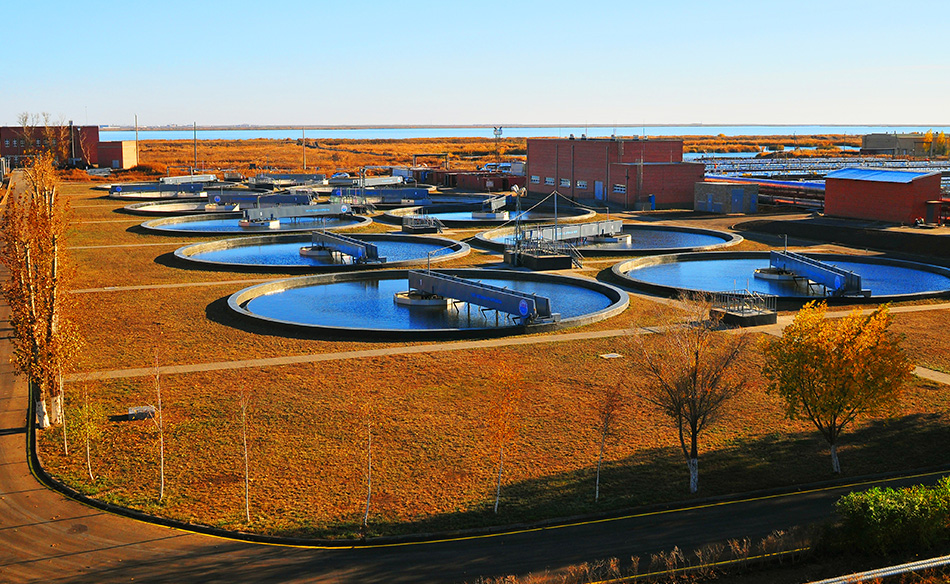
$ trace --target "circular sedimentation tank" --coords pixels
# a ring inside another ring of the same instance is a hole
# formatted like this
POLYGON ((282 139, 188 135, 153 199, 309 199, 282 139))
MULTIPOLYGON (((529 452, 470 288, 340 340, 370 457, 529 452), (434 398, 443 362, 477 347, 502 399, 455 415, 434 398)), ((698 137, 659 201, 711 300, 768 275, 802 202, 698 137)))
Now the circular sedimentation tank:
MULTIPOLYGON (((480 206, 474 208, 470 205, 434 205, 429 207, 418 206, 398 208, 384 213, 383 218, 391 223, 400 223, 403 217, 415 215, 422 213, 427 217, 437 218, 445 225, 451 227, 465 227, 499 225, 504 225, 515 220, 517 212, 512 209, 496 215, 482 213, 480 206)), ((591 219, 597 214, 593 211, 575 207, 566 206, 558 210, 557 219, 563 222, 577 222, 591 219)), ((553 222, 556 218, 552 208, 543 209, 527 210, 521 211, 522 222, 531 223, 553 222)))
POLYGON ((187 245, 175 251, 175 256, 182 260, 223 270, 246 269, 257 271, 287 271, 330 272, 403 267, 413 265, 425 266, 429 263, 439 263, 462 257, 471 252, 468 244, 442 237, 395 234, 357 234, 349 237, 377 246, 379 257, 387 258, 384 263, 356 263, 346 258, 319 258, 300 254, 301 247, 310 246, 311 238, 310 234, 292 234, 245 237, 187 245))
MULTIPOLYGON (((585 255, 600 255, 604 256, 658 254, 692 251, 708 251, 736 245, 744 239, 739 235, 722 231, 676 226, 625 224, 621 236, 615 241, 600 241, 592 239, 574 246, 585 255)), ((497 250, 503 250, 506 244, 513 241, 515 227, 504 227, 478 234, 476 238, 483 246, 497 250)))
MULTIPOLYGON (((142 190, 119 190, 108 194, 106 198, 121 200, 153 201, 164 200, 190 201, 207 200, 207 191, 196 192, 176 191, 142 190)), ((124 186, 128 188, 137 186, 140 184, 147 186, 157 185, 160 183, 134 183, 130 185, 116 185, 120 189, 124 186)))
POLYGON ((748 289, 755 292, 775 295, 782 299, 801 300, 824 298, 832 302, 881 302, 950 296, 950 270, 937 266, 877 256, 855 256, 839 254, 803 254, 809 257, 861 275, 862 288, 870 291, 870 295, 825 296, 820 286, 808 286, 800 282, 778 280, 756 277, 755 271, 769 268, 769 252, 700 252, 652 256, 620 262, 612 267, 613 275, 620 281, 636 288, 669 295, 682 291, 717 292, 748 289))
POLYGON ((142 223, 141 227, 149 231, 182 235, 254 234, 299 232, 326 229, 332 231, 340 231, 360 227, 372 223, 371 218, 351 215, 320 217, 280 218, 278 227, 271 227, 265 224, 243 227, 239 225, 240 217, 230 213, 184 216, 179 216, 155 219, 142 223))
POLYGON ((219 205, 210 205, 206 202, 202 201, 185 202, 181 201, 153 201, 135 203, 124 207, 123 211, 130 214, 149 216, 169 216, 200 215, 212 213, 225 214, 241 213, 236 205, 225 206, 219 205))
POLYGON ((438 306, 407 306, 397 301, 396 295, 409 289, 406 270, 390 270, 309 276, 270 282, 244 289, 230 296, 228 306, 239 315, 281 329, 304 330, 315 336, 357 338, 365 340, 386 339, 443 339, 488 337, 538 332, 582 325, 608 318, 624 311, 629 302, 629 295, 616 287, 592 280, 567 276, 500 270, 465 269, 461 270, 441 270, 437 272, 549 298, 554 312, 561 316, 557 322, 522 325, 505 315, 461 302, 438 306))

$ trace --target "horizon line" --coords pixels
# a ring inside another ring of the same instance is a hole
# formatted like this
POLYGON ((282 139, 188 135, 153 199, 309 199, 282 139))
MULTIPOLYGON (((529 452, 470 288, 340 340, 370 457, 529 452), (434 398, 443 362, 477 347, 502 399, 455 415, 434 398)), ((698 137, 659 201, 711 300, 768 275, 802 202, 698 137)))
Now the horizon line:
MULTIPOLYGON (((517 124, 379 124, 307 125, 273 124, 194 125, 179 125, 175 124, 139 126, 138 131, 177 131, 188 130, 211 131, 264 130, 364 130, 387 129, 453 129, 524 128, 650 128, 673 127, 794 127, 813 126, 834 128, 863 126, 868 127, 906 127, 910 126, 935 128, 950 126, 950 124, 919 124, 873 123, 869 124, 829 123, 796 124, 792 123, 702 123, 600 124, 529 124, 519 123, 517 124)), ((104 124, 98 126, 101 131, 134 131, 136 126, 104 124)))

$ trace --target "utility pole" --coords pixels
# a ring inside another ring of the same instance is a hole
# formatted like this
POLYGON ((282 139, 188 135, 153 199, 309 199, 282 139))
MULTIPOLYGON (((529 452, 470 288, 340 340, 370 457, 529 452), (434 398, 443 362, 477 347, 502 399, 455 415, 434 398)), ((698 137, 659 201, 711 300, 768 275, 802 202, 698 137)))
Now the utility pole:
POLYGON ((302 129, 302 150, 303 166, 303 170, 305 171, 307 170, 306 155, 306 146, 305 129, 302 129))
POLYGON ((501 126, 497 127, 494 127, 495 147, 495 158, 496 162, 501 162, 500 145, 500 141, 503 131, 501 126))
POLYGON ((139 139, 138 134, 137 113, 134 117, 135 137, 135 144, 136 164, 139 164, 139 139))
POLYGON ((198 158, 197 153, 197 127, 196 122, 193 122, 194 140, 193 144, 194 146, 194 164, 192 170, 192 174, 194 175, 196 171, 198 158))

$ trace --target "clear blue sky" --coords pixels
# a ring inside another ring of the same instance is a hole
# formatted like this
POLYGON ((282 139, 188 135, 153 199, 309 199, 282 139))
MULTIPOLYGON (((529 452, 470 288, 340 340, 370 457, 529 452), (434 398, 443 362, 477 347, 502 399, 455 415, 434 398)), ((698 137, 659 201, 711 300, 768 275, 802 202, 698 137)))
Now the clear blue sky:
POLYGON ((591 124, 691 123, 890 124, 947 125, 950 121, 950 43, 943 32, 950 16, 947 0, 899 2, 818 0, 702 1, 673 0, 495 1, 229 1, 34 1, 7 2, 2 10, 4 64, 0 70, 0 125, 15 124, 18 113, 31 112, 92 124, 131 124, 136 113, 141 125, 198 124, 591 124))

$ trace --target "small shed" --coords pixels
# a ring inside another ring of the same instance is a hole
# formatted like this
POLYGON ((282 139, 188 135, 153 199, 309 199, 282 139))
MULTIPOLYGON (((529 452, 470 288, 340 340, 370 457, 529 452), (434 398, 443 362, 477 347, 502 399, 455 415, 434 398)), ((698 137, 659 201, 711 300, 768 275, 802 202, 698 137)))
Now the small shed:
POLYGON ((694 210, 699 211, 717 213, 757 213, 758 185, 749 183, 727 182, 696 182, 694 188, 694 210))
POLYGON ((910 224, 927 216, 927 201, 940 199, 940 172, 907 171, 877 168, 845 168, 826 174, 825 214, 829 216, 910 224))
POLYGON ((100 167, 110 167, 116 169, 130 169, 138 164, 135 141, 128 141, 111 141, 98 143, 98 159, 100 167))

